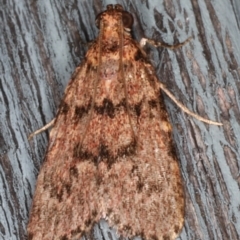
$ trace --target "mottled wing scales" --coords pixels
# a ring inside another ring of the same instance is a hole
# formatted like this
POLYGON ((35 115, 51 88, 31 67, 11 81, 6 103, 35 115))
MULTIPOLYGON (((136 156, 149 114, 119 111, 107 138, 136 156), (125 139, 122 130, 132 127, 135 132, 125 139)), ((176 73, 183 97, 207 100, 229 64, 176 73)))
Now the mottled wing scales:
POLYGON ((175 239, 182 228, 184 212, 184 199, 180 173, 178 163, 175 156, 171 135, 171 127, 160 94, 160 86, 153 69, 146 59, 137 43, 133 41, 129 34, 124 35, 123 42, 123 53, 122 66, 119 62, 119 31, 117 23, 122 20, 122 11, 112 10, 101 17, 105 25, 101 40, 102 56, 100 69, 98 69, 99 38, 92 46, 87 53, 85 61, 76 70, 66 90, 54 127, 51 132, 49 146, 45 161, 39 175, 30 222, 28 227, 30 239, 77 239, 90 230, 101 218, 105 218, 111 226, 115 227, 120 235, 126 237, 141 236, 146 239, 175 239), (125 73, 122 80, 119 68, 125 73), (111 28, 106 24, 111 23, 111 28))

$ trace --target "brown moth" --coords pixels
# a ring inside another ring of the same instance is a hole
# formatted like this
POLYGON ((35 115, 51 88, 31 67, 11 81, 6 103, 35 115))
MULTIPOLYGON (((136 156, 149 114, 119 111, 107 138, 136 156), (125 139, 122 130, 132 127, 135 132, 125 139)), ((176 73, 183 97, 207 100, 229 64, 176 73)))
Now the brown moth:
POLYGON ((123 9, 121 5, 107 5, 107 10, 97 16, 96 23, 100 30, 99 36, 93 43, 87 53, 84 61, 76 69, 66 89, 65 94, 56 117, 52 123, 53 127, 50 134, 50 140, 46 157, 38 178, 28 229, 29 239, 40 240, 65 239, 78 239, 92 229, 93 225, 103 218, 107 220, 110 226, 114 227, 120 236, 127 237, 141 236, 146 239, 175 239, 181 231, 184 221, 184 191, 178 162, 174 149, 172 139, 172 129, 160 94, 161 89, 177 102, 158 80, 152 67, 140 45, 130 36, 130 31, 133 21, 132 15, 123 9))

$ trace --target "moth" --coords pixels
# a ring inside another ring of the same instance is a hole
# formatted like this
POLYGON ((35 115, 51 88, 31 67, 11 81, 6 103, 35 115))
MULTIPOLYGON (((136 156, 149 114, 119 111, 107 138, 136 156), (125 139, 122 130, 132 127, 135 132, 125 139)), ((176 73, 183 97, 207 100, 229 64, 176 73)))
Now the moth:
MULTIPOLYGON (((114 227, 120 236, 132 238, 136 235, 148 240, 153 239, 175 239, 180 233, 184 223, 184 190, 179 165, 174 148, 172 138, 172 130, 161 95, 161 90, 167 93, 174 102, 190 115, 197 116, 178 102, 157 78, 154 69, 147 58, 145 53, 139 43, 132 39, 130 32, 133 22, 133 16, 118 5, 108 5, 106 10, 96 17, 96 23, 100 32, 86 54, 85 59, 76 69, 67 87, 56 117, 47 127, 52 126, 48 148, 43 166, 38 177, 28 228, 29 239, 41 239, 45 240, 60 239, 78 239, 91 230, 94 224, 103 218, 107 220, 110 226, 114 227)), ((212 123, 211 121, 198 117, 202 121, 212 123)))

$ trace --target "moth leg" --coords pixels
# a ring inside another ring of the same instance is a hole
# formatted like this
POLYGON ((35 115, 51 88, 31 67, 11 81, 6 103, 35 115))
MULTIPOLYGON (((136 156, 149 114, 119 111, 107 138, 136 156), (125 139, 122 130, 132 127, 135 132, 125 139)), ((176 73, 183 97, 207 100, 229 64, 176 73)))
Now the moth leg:
POLYGON ((219 126, 224 125, 222 123, 213 121, 202 117, 195 113, 191 111, 176 99, 174 96, 167 88, 164 84, 160 83, 160 88, 161 88, 163 92, 165 92, 172 101, 181 109, 186 113, 199 120, 200 121, 204 122, 208 124, 217 125, 219 126))
POLYGON ((55 121, 55 118, 52 120, 44 126, 41 128, 35 131, 28 136, 28 140, 30 140, 36 135, 37 135, 51 127, 52 127, 55 121))
MULTIPOLYGON (((199 120, 200 121, 210 124, 219 126, 223 125, 222 123, 206 119, 191 111, 176 99, 172 93, 168 90, 164 84, 160 83, 160 87, 176 105, 186 113, 199 120)), ((142 38, 140 42, 140 46, 142 47, 146 45, 146 43, 148 43, 156 47, 162 47, 167 48, 173 50, 181 47, 187 43, 193 38, 191 37, 190 37, 183 42, 175 45, 171 45, 164 43, 158 42, 151 39, 143 38, 142 38)))
POLYGON ((146 38, 142 38, 140 41, 140 46, 142 47, 146 45, 146 43, 150 43, 149 44, 154 46, 156 47, 160 47, 167 48, 173 50, 181 47, 187 43, 193 38, 191 37, 190 37, 184 41, 184 42, 173 45, 170 45, 166 43, 158 42, 154 40, 146 38))

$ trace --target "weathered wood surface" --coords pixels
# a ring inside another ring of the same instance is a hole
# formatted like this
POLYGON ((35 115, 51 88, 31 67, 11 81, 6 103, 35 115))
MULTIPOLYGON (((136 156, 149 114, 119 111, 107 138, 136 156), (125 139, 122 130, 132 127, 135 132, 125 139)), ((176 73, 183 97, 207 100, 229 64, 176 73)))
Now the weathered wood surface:
MULTIPOLYGON (((240 179, 239 174, 240 152, 240 100, 239 96, 240 82, 240 50, 239 46, 240 32, 240 5, 238 1, 222 0, 215 1, 205 0, 179 1, 175 0, 129 1, 119 1, 127 10, 133 13, 135 21, 133 34, 138 41, 144 36, 172 44, 193 36, 193 40, 181 49, 173 51, 149 48, 147 50, 160 80, 165 82, 174 95, 187 107, 200 115, 224 123, 223 127, 210 126, 188 116, 179 109, 166 96, 165 98, 174 129, 174 137, 181 167, 186 193, 186 219, 184 228, 179 238, 183 240, 192 239, 213 240, 240 239, 240 179)), ((0 0, 0 33, 0 70, 1 74, 0 89, 0 207, 0 239, 25 239, 26 226, 37 176, 43 159, 48 140, 47 132, 36 137, 29 143, 27 139, 28 134, 49 122, 55 115, 66 85, 74 69, 81 61, 87 49, 87 43, 96 37, 98 32, 94 24, 96 14, 104 10, 106 5, 115 1, 80 0, 76 1, 29 1, 0 0)), ((95 235, 108 238, 108 229, 103 222, 100 228, 95 228, 95 235)))

